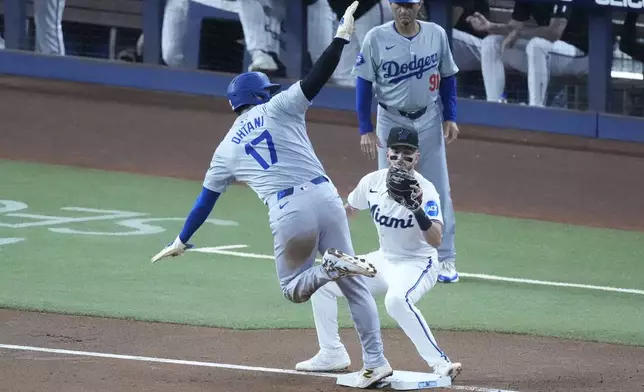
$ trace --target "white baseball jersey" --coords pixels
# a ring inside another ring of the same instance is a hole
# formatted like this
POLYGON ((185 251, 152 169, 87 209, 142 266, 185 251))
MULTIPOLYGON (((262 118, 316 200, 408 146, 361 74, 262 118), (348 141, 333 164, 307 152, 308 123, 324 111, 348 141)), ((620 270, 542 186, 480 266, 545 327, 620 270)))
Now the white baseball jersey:
MULTIPOLYGON (((362 178, 356 188, 348 195, 348 204, 356 209, 362 210, 369 209, 379 236, 380 250, 389 261, 396 261, 414 260, 430 257, 437 261, 437 250, 427 243, 411 211, 396 202, 388 196, 387 191, 386 178, 388 169, 382 169, 368 174, 362 178)), ((420 185, 423 193, 423 208, 430 219, 443 223, 439 196, 434 185, 417 172, 413 172, 420 185)))
POLYGON ((223 193, 229 184, 236 180, 248 184, 263 201, 278 191, 304 183, 325 174, 322 164, 316 156, 306 131, 305 120, 305 113, 311 103, 304 94, 298 81, 289 88, 273 97, 269 102, 256 106, 239 116, 215 151, 202 186, 215 192, 223 193))
POLYGON ((441 77, 449 77, 459 72, 452 56, 447 35, 444 29, 436 23, 420 21, 420 32, 411 39, 398 34, 393 21, 371 29, 365 38, 352 73, 356 76, 372 82, 374 86, 374 91, 378 101, 392 108, 410 111, 422 109, 438 98, 441 77))

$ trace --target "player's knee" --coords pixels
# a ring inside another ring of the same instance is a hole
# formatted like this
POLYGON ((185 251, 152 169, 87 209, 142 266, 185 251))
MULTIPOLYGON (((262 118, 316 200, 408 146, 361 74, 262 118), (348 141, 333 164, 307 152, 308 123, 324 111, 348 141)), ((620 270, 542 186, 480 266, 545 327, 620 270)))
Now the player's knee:
POLYGON ((295 286, 288 285, 284 285, 281 287, 284 297, 289 301, 297 304, 306 302, 310 299, 310 295, 304 295, 298 290, 297 290, 295 286))
POLYGON ((481 42, 481 52, 487 54, 493 54, 500 53, 501 47, 504 37, 500 35, 487 35, 481 42))
POLYGON ((539 55, 545 55, 549 52, 552 47, 552 43, 544 38, 537 37, 530 39, 526 47, 526 52, 528 56, 539 55))
POLYGON ((409 311, 409 305, 405 296, 404 293, 398 293, 388 292, 385 297, 385 307, 388 313, 391 317, 395 319, 399 314, 405 313, 409 311))
POLYGON ((285 298, 291 302, 296 303, 302 303, 306 302, 309 298, 304 298, 296 293, 296 291, 285 287, 286 288, 282 288, 282 291, 285 298))
POLYGON ((162 59, 168 66, 173 67, 181 67, 184 62, 184 54, 177 45, 172 44, 165 46, 167 45, 162 46, 162 59))

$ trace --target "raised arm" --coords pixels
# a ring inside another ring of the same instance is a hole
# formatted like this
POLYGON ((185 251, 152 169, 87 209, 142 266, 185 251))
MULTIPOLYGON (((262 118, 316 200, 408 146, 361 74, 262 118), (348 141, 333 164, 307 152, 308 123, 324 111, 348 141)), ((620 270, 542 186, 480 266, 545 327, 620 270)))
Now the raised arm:
POLYGON ((302 80, 300 84, 302 91, 308 100, 312 101, 322 88, 328 81, 337 67, 344 47, 350 41, 355 29, 353 15, 358 5, 358 1, 354 1, 347 9, 340 23, 335 36, 331 43, 315 63, 310 71, 302 80))

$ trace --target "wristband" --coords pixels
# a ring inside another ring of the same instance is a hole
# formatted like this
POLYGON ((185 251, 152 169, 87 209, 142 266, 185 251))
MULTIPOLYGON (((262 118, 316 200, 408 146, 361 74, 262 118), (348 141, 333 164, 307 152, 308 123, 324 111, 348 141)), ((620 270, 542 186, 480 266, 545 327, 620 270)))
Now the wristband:
POLYGON ((425 211, 421 208, 417 209, 419 210, 414 211, 414 215, 418 223, 421 230, 425 231, 429 230, 433 223, 432 222, 430 218, 426 215, 425 211))

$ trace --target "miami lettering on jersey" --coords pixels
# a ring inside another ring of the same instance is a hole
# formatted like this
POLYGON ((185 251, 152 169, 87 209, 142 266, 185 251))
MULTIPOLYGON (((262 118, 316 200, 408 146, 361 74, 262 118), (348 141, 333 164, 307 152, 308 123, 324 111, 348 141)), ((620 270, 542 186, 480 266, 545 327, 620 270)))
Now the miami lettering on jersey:
POLYGON ((401 81, 415 76, 419 80, 423 78, 424 73, 437 67, 439 63, 439 57, 438 53, 433 53, 433 54, 420 58, 415 54, 410 62, 401 64, 394 60, 384 62, 382 66, 384 71, 383 77, 389 80, 389 83, 395 84, 401 81))
POLYGON ((231 139, 232 142, 236 144, 240 144, 243 139, 254 130, 264 126, 264 116, 260 116, 250 120, 240 127, 231 139))
POLYGON ((392 228, 400 228, 405 229, 414 227, 413 220, 413 215, 409 215, 407 220, 398 218, 390 217, 385 215, 381 215, 379 205, 377 204, 371 205, 369 202, 370 213, 375 223, 385 227, 392 228))

